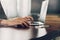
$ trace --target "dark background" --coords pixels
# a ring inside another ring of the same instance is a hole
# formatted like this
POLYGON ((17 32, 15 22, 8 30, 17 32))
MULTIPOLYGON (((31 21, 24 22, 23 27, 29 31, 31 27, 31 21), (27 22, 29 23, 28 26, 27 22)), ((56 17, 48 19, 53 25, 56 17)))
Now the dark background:
MULTIPOLYGON (((48 12, 48 14, 60 14, 60 0, 49 0, 48 12)), ((44 0, 32 0, 32 13, 39 13, 40 12, 41 2, 42 1, 44 0)))

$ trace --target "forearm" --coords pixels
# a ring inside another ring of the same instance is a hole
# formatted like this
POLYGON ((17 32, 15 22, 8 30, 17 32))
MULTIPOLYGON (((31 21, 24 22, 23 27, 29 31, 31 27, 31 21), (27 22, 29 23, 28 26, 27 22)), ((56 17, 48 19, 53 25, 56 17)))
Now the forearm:
POLYGON ((12 19, 6 19, 8 20, 4 19, 1 19, 0 21, 0 25, 11 23, 13 22, 11 21, 13 21, 18 18, 14 18, 12 19))
POLYGON ((2 19, 1 21, 0 19, 0 25, 1 23, 2 19))
POLYGON ((2 22, 1 24, 2 20, 0 20, 0 27, 3 27, 3 25, 2 22))
POLYGON ((2 19, 0 21, 0 27, 3 26, 14 26, 18 24, 17 22, 19 18, 14 18, 12 19, 6 19, 8 20, 2 19))
POLYGON ((2 19, 1 21, 0 19, 0 27, 5 26, 5 23, 4 25, 5 21, 3 24, 2 22, 7 20, 2 19))

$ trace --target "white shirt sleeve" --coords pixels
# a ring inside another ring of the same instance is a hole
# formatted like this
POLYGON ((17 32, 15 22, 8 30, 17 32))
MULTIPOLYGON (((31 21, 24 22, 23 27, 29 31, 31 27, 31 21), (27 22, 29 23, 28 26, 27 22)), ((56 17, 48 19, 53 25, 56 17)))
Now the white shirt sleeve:
POLYGON ((13 18, 17 16, 17 5, 16 0, 1 0, 1 3, 4 11, 8 19, 9 18, 13 18))
POLYGON ((31 13, 31 0, 17 0, 17 6, 18 16, 23 17, 29 16, 31 13))

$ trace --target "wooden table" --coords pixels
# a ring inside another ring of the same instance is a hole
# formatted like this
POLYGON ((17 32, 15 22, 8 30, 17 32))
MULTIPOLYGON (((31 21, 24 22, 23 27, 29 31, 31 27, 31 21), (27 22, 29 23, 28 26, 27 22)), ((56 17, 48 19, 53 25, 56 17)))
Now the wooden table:
POLYGON ((47 31, 50 31, 48 32, 56 30, 60 30, 60 17, 57 16, 59 15, 47 15, 45 24, 51 25, 49 26, 51 27, 47 28, 47 31))

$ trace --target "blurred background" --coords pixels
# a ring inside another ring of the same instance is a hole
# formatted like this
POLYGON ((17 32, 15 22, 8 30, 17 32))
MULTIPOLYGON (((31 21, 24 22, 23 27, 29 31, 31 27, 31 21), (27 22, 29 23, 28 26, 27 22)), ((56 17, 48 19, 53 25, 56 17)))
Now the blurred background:
MULTIPOLYGON (((48 10, 48 14, 50 14, 54 13, 55 14, 59 14, 60 12, 60 0, 49 0, 49 5, 48 10)), ((40 12, 41 4, 43 0, 32 0, 32 13, 39 13, 40 12)))
MULTIPOLYGON (((51 14, 60 16, 60 0, 49 0, 49 2, 47 14, 51 15, 49 14, 51 14)), ((34 18, 36 22, 36 18, 40 17, 38 16, 36 16, 40 14, 41 7, 42 1, 45 1, 43 0, 32 0, 32 8, 31 13, 32 11, 32 15, 34 18)))

